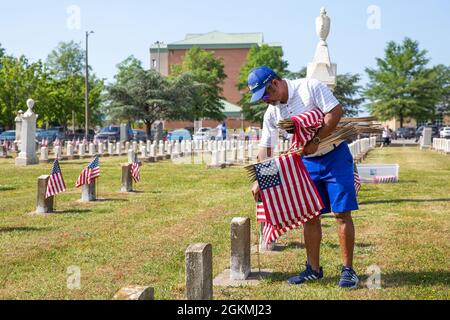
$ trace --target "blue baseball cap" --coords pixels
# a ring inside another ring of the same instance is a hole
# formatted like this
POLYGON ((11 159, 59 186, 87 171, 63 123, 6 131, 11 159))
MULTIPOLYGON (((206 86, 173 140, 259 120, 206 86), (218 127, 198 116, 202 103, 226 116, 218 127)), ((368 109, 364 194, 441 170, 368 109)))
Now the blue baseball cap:
POLYGON ((277 74, 270 68, 266 66, 262 66, 251 70, 251 71, 248 77, 248 86, 252 93, 251 103, 259 101, 263 96, 265 92, 265 88, 270 81, 277 77, 277 74))

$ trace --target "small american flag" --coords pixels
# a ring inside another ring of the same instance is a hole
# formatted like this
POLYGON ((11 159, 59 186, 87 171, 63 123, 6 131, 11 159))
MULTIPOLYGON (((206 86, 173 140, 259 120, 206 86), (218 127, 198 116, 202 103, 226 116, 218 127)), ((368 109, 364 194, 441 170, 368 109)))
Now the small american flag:
POLYGON ((316 217, 324 207, 322 200, 305 167, 299 155, 295 154, 286 155, 255 165, 256 175, 261 191, 261 197, 268 222, 272 225, 281 228, 288 227, 297 223, 304 223, 316 217))
POLYGON ((76 185, 77 188, 81 187, 82 185, 91 184, 94 179, 100 176, 100 165, 99 158, 97 155, 94 160, 85 168, 84 168, 80 174, 80 175, 77 180, 76 185))
POLYGON ((315 109, 290 118, 294 123, 295 129, 292 142, 291 149, 296 149, 304 146, 315 136, 317 132, 323 125, 324 116, 323 112, 319 109, 315 109))
POLYGON ((55 160, 52 169, 49 180, 47 186, 46 194, 46 198, 48 198, 55 195, 63 192, 67 190, 65 184, 58 160, 55 160))
POLYGON ((140 164, 136 161, 132 163, 131 168, 131 173, 132 177, 136 183, 139 182, 140 182, 140 164))
POLYGON ((262 231, 263 241, 267 248, 270 243, 274 242, 289 231, 299 228, 302 224, 298 222, 286 227, 281 228, 272 225, 268 222, 264 208, 263 202, 258 202, 256 207, 257 217, 257 222, 264 223, 264 226, 262 231))

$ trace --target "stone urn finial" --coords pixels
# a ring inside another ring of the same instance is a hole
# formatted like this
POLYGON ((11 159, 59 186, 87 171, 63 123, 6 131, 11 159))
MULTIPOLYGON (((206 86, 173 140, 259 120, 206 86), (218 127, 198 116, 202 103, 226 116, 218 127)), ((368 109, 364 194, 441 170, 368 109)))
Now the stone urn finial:
POLYGON ((320 40, 320 44, 325 46, 327 45, 326 40, 328 36, 329 35, 331 22, 329 17, 327 16, 327 12, 325 8, 323 6, 320 11, 320 16, 316 18, 316 32, 321 41, 320 40))
POLYGON ((33 99, 28 99, 27 102, 26 102, 29 109, 30 110, 34 109, 33 108, 35 103, 33 99))

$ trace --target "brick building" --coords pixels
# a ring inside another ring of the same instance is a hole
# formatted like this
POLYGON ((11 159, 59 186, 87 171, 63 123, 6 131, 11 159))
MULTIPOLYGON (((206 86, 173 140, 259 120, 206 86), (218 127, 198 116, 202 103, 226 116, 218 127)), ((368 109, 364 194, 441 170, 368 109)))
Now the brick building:
MULTIPOLYGON (((187 51, 193 47, 198 47, 214 53, 214 55, 222 60, 227 77, 224 81, 222 94, 228 103, 225 106, 226 121, 230 129, 240 129, 243 124, 244 127, 251 126, 255 126, 255 124, 246 122, 242 123, 240 113, 236 115, 236 106, 241 98, 241 94, 236 86, 239 80, 239 75, 241 68, 245 62, 250 48, 254 46, 261 46, 264 42, 263 33, 224 33, 215 31, 204 34, 187 34, 184 40, 168 44, 164 44, 158 42, 151 46, 150 51, 150 64, 151 68, 159 71, 162 75, 166 76, 170 74, 171 66, 176 64, 180 64, 187 51), (227 112, 226 108, 233 109, 232 113, 227 112)), ((188 122, 184 123, 176 122, 174 123, 165 123, 165 129, 173 129, 183 127, 191 127, 192 123, 188 122)), ((271 46, 280 47, 280 44, 267 44, 271 46)), ((210 127, 217 122, 212 121, 210 127)))

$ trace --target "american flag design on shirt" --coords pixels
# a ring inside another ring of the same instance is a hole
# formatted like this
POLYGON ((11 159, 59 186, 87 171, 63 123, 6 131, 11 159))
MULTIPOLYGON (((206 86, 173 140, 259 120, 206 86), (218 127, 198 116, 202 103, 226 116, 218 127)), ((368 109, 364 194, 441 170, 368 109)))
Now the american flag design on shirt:
POLYGON ((256 175, 260 188, 261 197, 266 215, 267 222, 272 225, 281 228, 288 227, 298 223, 304 223, 314 218, 319 215, 324 206, 319 194, 308 173, 300 157, 296 153, 283 156, 255 165, 256 175))
POLYGON ((49 180, 48 181, 46 192, 46 198, 56 195, 65 191, 66 191, 66 187, 60 167, 59 162, 58 160, 55 160, 52 169, 49 180))

